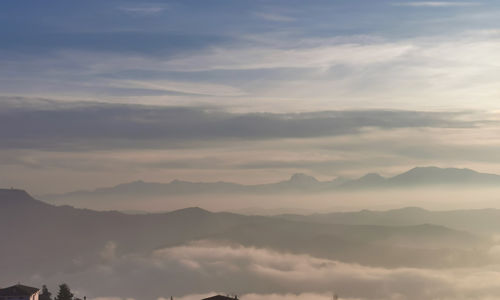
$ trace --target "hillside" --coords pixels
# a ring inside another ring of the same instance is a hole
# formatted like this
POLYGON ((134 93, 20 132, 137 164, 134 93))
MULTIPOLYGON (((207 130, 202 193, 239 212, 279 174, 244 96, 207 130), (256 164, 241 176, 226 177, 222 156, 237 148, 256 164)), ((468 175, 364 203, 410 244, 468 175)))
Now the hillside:
POLYGON ((117 245, 117 251, 123 254, 147 253, 156 249, 178 245, 197 240, 213 240, 234 242, 243 245, 267 248, 377 266, 425 266, 440 267, 450 264, 468 265, 482 263, 467 249, 485 244, 486 240, 468 233, 434 225, 395 226, 327 224, 316 222, 283 219, 279 217, 246 216, 227 213, 214 213, 198 208, 189 208, 161 214, 129 215, 113 211, 101 212, 64 206, 52 206, 34 199, 25 192, 18 190, 0 190, 0 236, 8 237, 8 243, 3 243, 0 249, 0 257, 8 258, 0 262, 0 269, 5 270, 0 277, 15 274, 21 278, 28 276, 35 270, 40 274, 69 269, 83 269, 100 261, 102 249, 111 241, 117 245), (457 260, 443 260, 453 252, 457 260))
POLYGON ((475 209, 463 210, 441 211, 431 211, 415 207, 408 207, 406 208, 385 211, 365 210, 353 212, 338 212, 321 214, 301 215, 288 214, 276 216, 284 219, 302 222, 312 222, 324 224, 376 225, 385 226, 411 226, 424 223, 433 224, 484 234, 496 234, 500 232, 500 209, 475 209))

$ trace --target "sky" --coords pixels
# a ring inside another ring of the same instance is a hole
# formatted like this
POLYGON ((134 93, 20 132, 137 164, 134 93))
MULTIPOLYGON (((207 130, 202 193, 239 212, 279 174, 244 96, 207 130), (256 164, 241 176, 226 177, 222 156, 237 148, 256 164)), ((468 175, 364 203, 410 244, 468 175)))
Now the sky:
POLYGON ((34 193, 51 193, 106 186, 136 180, 167 182, 177 178, 198 181, 230 181, 244 183, 260 183, 282 180, 299 171, 324 180, 338 176, 357 177, 369 172, 393 175, 416 166, 466 167, 485 172, 500 173, 500 106, 498 102, 500 94, 500 3, 496 1, 321 0, 305 1, 286 0, 220 1, 54 1, 49 3, 34 1, 3 1, 0 5, 0 142, 0 185, 24 188, 34 193))

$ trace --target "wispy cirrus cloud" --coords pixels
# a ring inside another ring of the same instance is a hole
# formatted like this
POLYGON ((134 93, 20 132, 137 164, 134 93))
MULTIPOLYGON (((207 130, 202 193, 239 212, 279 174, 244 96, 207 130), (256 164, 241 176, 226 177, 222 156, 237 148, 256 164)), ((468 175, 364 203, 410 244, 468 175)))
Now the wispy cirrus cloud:
POLYGON ((118 43, 108 43, 108 39, 116 36, 101 35, 87 38, 97 39, 99 47, 93 47, 83 51, 65 50, 39 60, 18 61, 5 59, 0 75, 0 87, 3 94, 32 96, 78 98, 96 99, 109 101, 177 105, 181 103, 200 103, 256 111, 308 111, 327 108, 334 109, 341 107, 359 108, 364 106, 406 109, 426 109, 430 107, 476 108, 481 109, 497 107, 498 92, 496 88, 498 80, 497 64, 500 46, 494 30, 470 32, 452 37, 414 38, 396 41, 377 37, 347 37, 335 39, 306 38, 296 43, 290 35, 261 35, 260 39, 248 37, 239 40, 202 36, 179 37, 174 35, 155 35, 138 37, 133 34, 120 35, 130 53, 115 53, 118 43), (69 72, 67 65, 73 66, 69 72))
POLYGON ((145 3, 137 5, 137 4, 126 5, 118 7, 119 10, 128 13, 138 15, 154 15, 159 14, 168 9, 168 6, 162 3, 145 3))
POLYGON ((398 6, 420 7, 455 7, 474 6, 480 5, 483 3, 477 2, 460 2, 438 1, 415 1, 413 2, 401 2, 393 3, 393 5, 398 6))
POLYGON ((353 43, 336 44, 321 42, 314 45, 309 45, 305 47, 299 47, 292 50, 283 49, 282 45, 271 47, 264 45, 249 47, 245 46, 218 48, 214 47, 205 52, 195 54, 191 56, 181 57, 170 60, 166 64, 169 68, 181 70, 199 71, 208 70, 248 70, 282 68, 312 68, 327 69, 336 65, 359 66, 368 66, 397 60, 415 48, 409 43, 367 43, 363 44, 353 43))
POLYGON ((261 19, 274 22, 291 22, 295 20, 293 17, 287 16, 282 14, 263 12, 258 12, 254 14, 254 15, 260 19, 261 19))

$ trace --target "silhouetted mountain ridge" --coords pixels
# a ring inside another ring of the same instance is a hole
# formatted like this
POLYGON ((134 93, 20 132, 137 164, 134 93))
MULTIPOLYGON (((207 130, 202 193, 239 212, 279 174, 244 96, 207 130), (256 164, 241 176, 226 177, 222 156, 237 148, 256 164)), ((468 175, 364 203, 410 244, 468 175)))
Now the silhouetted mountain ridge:
POLYGON ((500 176, 495 174, 480 173, 470 169, 427 167, 416 167, 406 172, 388 179, 392 185, 424 185, 447 184, 500 184, 500 176))
POLYGON ((431 211, 416 207, 405 207, 405 208, 383 211, 369 210, 365 210, 349 212, 335 212, 331 213, 306 215, 288 214, 276 215, 279 217, 290 220, 305 222, 313 222, 325 224, 375 225, 388 226, 413 226, 421 224, 434 224, 471 232, 488 233, 488 234, 500 232, 500 210, 491 208, 481 209, 456 210, 448 211, 431 211))
POLYGON ((43 202, 36 200, 24 190, 16 189, 10 188, 12 189, 0 189, 0 206, 4 209, 17 208, 30 207, 34 207, 38 208, 50 206, 43 202))
POLYGON ((9 242, 0 246, 0 257, 16 258, 7 260, 0 260, 0 280, 6 280, 10 275, 19 278, 28 278, 35 272, 39 275, 69 269, 81 269, 100 262, 103 249, 111 242, 116 246, 116 251, 121 254, 147 253, 162 248, 181 245, 198 240, 209 240, 235 243, 247 246, 266 248, 376 266, 423 266, 438 267, 458 263, 445 258, 451 256, 457 259, 460 265, 479 263, 469 248, 484 244, 485 240, 478 236, 437 225, 422 225, 400 226, 327 224, 313 220, 291 220, 279 217, 247 216, 223 212, 213 213, 198 207, 187 208, 166 213, 133 215, 112 211, 95 211, 64 206, 53 206, 34 199, 25 192, 17 190, 0 190, 0 236, 7 237, 9 242), (383 257, 376 253, 387 253, 383 257))
POLYGON ((51 203, 64 204, 76 204, 76 201, 84 201, 90 199, 98 200, 108 197, 118 198, 123 197, 166 197, 178 195, 236 194, 250 194, 248 195, 291 193, 317 193, 337 191, 355 191, 360 190, 435 186, 442 185, 456 185, 461 187, 475 185, 500 187, 500 175, 481 173, 468 169, 429 167, 415 167, 409 171, 387 178, 375 173, 369 173, 357 179, 347 179, 339 177, 331 181, 319 181, 315 177, 300 173, 294 174, 287 180, 275 183, 248 185, 226 182, 193 182, 178 180, 174 180, 168 183, 145 182, 140 180, 122 184, 111 187, 100 188, 90 191, 77 191, 63 194, 45 195, 39 197, 51 203))

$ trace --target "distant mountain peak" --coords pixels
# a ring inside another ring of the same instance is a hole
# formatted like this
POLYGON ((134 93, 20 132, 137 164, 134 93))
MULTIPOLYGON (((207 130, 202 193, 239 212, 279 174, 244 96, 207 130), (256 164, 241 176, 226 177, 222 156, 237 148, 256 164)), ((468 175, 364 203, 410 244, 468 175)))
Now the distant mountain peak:
POLYGON ((317 183, 319 182, 315 177, 301 173, 295 173, 290 177, 289 182, 299 184, 304 184, 317 183))
POLYGON ((468 168, 452 168, 454 167, 447 168, 443 168, 435 166, 417 166, 399 175, 402 175, 410 173, 434 172, 453 172, 474 173, 478 173, 478 172, 468 168))
POLYGON ((384 178, 384 177, 377 173, 367 173, 367 174, 361 177, 362 178, 384 178))
POLYGON ((359 182, 380 182, 385 180, 385 178, 379 174, 377 173, 369 173, 365 175, 358 179, 359 182))
POLYGON ((386 211, 388 213, 399 213, 403 212, 410 213, 428 213, 429 211, 420 207, 412 206, 407 206, 409 207, 404 207, 396 209, 394 209, 386 211))
POLYGON ((408 171, 390 178, 390 181, 394 184, 412 185, 425 184, 493 184, 491 183, 500 184, 500 176, 492 174, 482 173, 466 168, 442 168, 434 166, 429 166, 425 167, 417 167, 413 168, 408 171))
POLYGON ((193 212, 198 212, 209 213, 209 211, 197 206, 192 206, 194 207, 188 207, 181 209, 176 210, 176 211, 193 212))
POLYGON ((189 216, 190 217, 198 217, 211 214, 211 212, 199 207, 189 207, 185 208, 173 211, 168 214, 176 215, 180 215, 185 217, 189 216))
MULTIPOLYGON (((140 186, 146 184, 146 182, 142 180, 137 180, 129 182, 119 184, 113 187, 116 188, 132 186, 140 186)), ((97 188, 100 189, 109 189, 109 187, 105 187, 107 188, 97 188)))
POLYGON ((377 173, 369 173, 357 179, 353 180, 347 181, 339 186, 339 187, 344 188, 361 188, 376 187, 385 183, 386 179, 379 174, 377 173))

